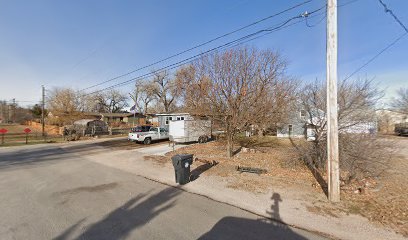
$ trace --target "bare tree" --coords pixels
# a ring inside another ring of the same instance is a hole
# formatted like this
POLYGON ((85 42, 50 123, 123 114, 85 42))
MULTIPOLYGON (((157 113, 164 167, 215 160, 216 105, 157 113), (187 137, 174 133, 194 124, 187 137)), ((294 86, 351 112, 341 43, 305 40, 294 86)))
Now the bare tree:
POLYGON ((404 114, 408 114, 408 88, 400 88, 397 92, 397 98, 394 98, 391 104, 392 108, 396 111, 400 112, 404 114))
POLYGON ((47 99, 47 108, 52 115, 56 117, 50 120, 52 123, 60 125, 66 124, 70 124, 82 116, 82 113, 85 109, 85 105, 82 96, 79 92, 69 88, 53 88, 49 93, 47 99))
POLYGON ((289 113, 294 109, 296 105, 297 95, 297 90, 299 83, 298 79, 283 77, 275 82, 272 87, 263 104, 269 108, 266 111, 265 117, 255 122, 258 127, 258 135, 263 136, 268 129, 276 132, 277 127, 279 123, 287 122, 289 117, 289 113))
POLYGON ((155 94, 155 88, 152 82, 146 81, 139 81, 135 84, 135 88, 133 92, 134 93, 129 93, 129 94, 135 105, 135 108, 141 113, 145 115, 148 111, 149 104, 151 104, 153 100, 155 100, 156 95, 155 94))
POLYGON ((100 112, 114 113, 122 111, 123 108, 128 106, 127 100, 127 96, 119 91, 114 89, 113 89, 103 93, 98 93, 94 95, 93 100, 96 106, 96 110, 100 112))
POLYGON ((266 103, 271 102, 270 93, 278 89, 278 85, 284 75, 286 64, 278 54, 269 50, 265 51, 259 51, 255 49, 243 48, 238 48, 205 56, 198 60, 194 65, 179 71, 178 76, 179 81, 184 82, 184 100, 187 109, 191 109, 196 113, 203 114, 211 116, 214 120, 222 122, 225 132, 227 140, 227 156, 232 158, 233 152, 233 144, 236 134, 245 130, 250 126, 261 122, 269 116, 271 106, 266 103))
POLYGON ((175 79, 170 77, 170 76, 169 72, 165 71, 153 71, 154 76, 152 80, 153 84, 153 92, 156 96, 158 103, 162 104, 163 107, 166 112, 168 112, 175 108, 175 102, 178 97, 180 93, 179 88, 177 87, 175 79))
MULTIPOLYGON (((340 155, 340 165, 342 172, 342 180, 348 182, 355 178, 363 175, 376 174, 378 170, 384 168, 388 155, 384 151, 385 147, 379 147, 382 143, 377 141, 374 135, 367 133, 362 133, 360 128, 365 127, 375 130, 376 126, 375 106, 383 95, 370 80, 364 80, 358 79, 354 81, 344 81, 339 83, 338 98, 339 143, 340 155)), ((325 111, 326 107, 326 96, 325 85, 321 82, 317 81, 306 85, 300 92, 300 97, 299 108, 306 112, 304 122, 305 126, 313 129, 315 134, 314 139, 309 143, 294 141, 293 142, 304 160, 308 166, 318 170, 323 170, 326 166, 327 155, 326 148, 327 134, 326 129, 327 125, 325 111)))

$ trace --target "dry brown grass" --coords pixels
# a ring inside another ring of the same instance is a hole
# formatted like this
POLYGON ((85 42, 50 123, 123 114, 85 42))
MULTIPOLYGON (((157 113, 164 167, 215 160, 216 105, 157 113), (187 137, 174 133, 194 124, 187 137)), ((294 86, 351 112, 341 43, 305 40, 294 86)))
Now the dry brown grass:
POLYGON ((408 236, 408 194, 407 190, 408 182, 408 156, 395 156, 391 161, 390 168, 378 181, 378 183, 371 184, 366 189, 366 194, 356 194, 351 191, 348 191, 343 194, 343 199, 348 209, 353 211, 366 217, 371 221, 390 227, 407 238, 408 236))
POLYGON ((310 198, 306 199, 312 204, 306 208, 312 212, 324 215, 337 216, 342 212, 348 214, 359 214, 374 222, 390 227, 404 236, 408 236, 408 194, 407 190, 408 182, 408 156, 393 157, 389 171, 378 179, 365 179, 353 182, 349 185, 342 187, 342 203, 333 206, 326 200, 321 198, 322 191, 310 171, 299 162, 296 153, 287 139, 269 138, 252 138, 246 140, 239 139, 238 144, 256 149, 257 153, 247 153, 239 152, 231 159, 226 157, 226 147, 222 141, 191 145, 167 154, 167 158, 175 154, 188 153, 205 160, 220 162, 220 163, 203 174, 225 177, 228 183, 227 187, 254 192, 265 192, 272 186, 277 186, 289 188, 306 193, 310 198), (267 170, 266 174, 259 175, 248 173, 238 173, 235 168, 238 165, 242 166, 262 168, 267 170), (358 189, 363 189, 363 193, 357 193, 358 189), (294 161, 300 163, 294 165, 294 161))
POLYGON ((304 184, 311 186, 315 181, 308 169, 301 164, 288 166, 287 162, 296 162, 297 155, 290 146, 286 139, 268 138, 263 138, 257 143, 256 138, 251 138, 249 143, 240 142, 243 146, 247 146, 256 150, 256 153, 239 152, 239 147, 234 148, 237 152, 232 158, 228 158, 226 154, 226 147, 223 141, 210 142, 206 144, 197 144, 188 146, 167 154, 167 156, 172 156, 176 154, 194 154, 194 157, 205 160, 218 162, 219 164, 205 172, 205 174, 223 177, 229 177, 235 179, 229 183, 228 187, 247 190, 257 192, 263 192, 271 187, 271 182, 282 186, 293 185, 293 183, 304 184), (250 173, 239 173, 236 169, 237 166, 241 166, 259 168, 267 170, 267 173, 260 176, 250 173))

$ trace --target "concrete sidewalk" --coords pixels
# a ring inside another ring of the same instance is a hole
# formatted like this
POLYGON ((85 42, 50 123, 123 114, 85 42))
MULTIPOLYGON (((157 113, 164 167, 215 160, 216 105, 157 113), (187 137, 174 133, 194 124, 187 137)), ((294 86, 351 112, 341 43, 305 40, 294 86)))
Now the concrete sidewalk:
MULTIPOLYGON (((290 190, 272 186, 270 191, 266 194, 254 193, 228 188, 228 178, 201 175, 198 179, 183 186, 179 186, 175 183, 174 170, 170 162, 164 163, 158 163, 154 161, 145 159, 144 157, 153 154, 163 155, 167 151, 171 151, 172 147, 165 145, 160 145, 139 149, 123 151, 113 151, 109 153, 109 157, 100 158, 96 155, 86 156, 85 159, 111 167, 123 170, 156 181, 173 186, 177 186, 186 191, 205 196, 214 200, 232 205, 246 210, 261 216, 271 218, 285 223, 289 225, 320 233, 335 239, 406 239, 400 235, 375 225, 362 216, 350 214, 349 215, 343 214, 336 217, 325 214, 321 215, 311 212, 307 209, 307 205, 313 204, 304 200, 290 190), (270 212, 275 212, 278 203, 278 213, 271 216, 270 212), (276 201, 275 195, 280 196, 280 201, 276 201)), ((176 145, 177 148, 182 146, 176 145)), ((192 168, 195 168, 194 163, 192 168)))

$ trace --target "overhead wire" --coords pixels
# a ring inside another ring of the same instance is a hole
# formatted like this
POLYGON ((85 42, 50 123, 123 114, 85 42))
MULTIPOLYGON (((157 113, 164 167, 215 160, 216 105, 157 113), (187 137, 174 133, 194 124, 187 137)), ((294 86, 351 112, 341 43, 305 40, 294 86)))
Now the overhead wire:
POLYGON ((387 6, 382 0, 378 0, 384 8, 386 13, 390 13, 398 24, 405 30, 405 33, 404 33, 395 39, 384 48, 382 49, 376 54, 362 65, 355 70, 344 79, 344 81, 348 80, 349 79, 368 65, 385 52, 393 46, 402 39, 408 35, 408 30, 406 26, 400 21, 398 17, 394 14, 392 10, 390 10, 387 6))
POLYGON ((272 18, 276 17, 292 10, 302 6, 313 1, 314 0, 308 0, 292 6, 286 9, 271 15, 263 18, 254 22, 222 35, 195 46, 182 51, 152 63, 136 69, 115 77, 109 79, 94 85, 87 87, 79 91, 89 90, 88 89, 96 87, 115 80, 129 75, 136 72, 153 66, 186 53, 199 48, 208 44, 216 41, 220 39, 231 35, 260 23, 272 18))
MULTIPOLYGON (((172 64, 166 66, 151 72, 130 79, 107 87, 84 95, 85 96, 112 89, 126 85, 135 81, 150 77, 159 72, 170 70, 174 69, 186 64, 193 62, 199 58, 214 51, 234 47, 245 43, 259 38, 272 33, 279 30, 286 28, 304 21, 302 18, 305 18, 306 13, 308 18, 312 18, 309 16, 313 15, 312 17, 316 17, 323 14, 326 14, 326 12, 314 15, 316 13, 322 10, 326 7, 326 4, 321 7, 313 11, 308 13, 306 12, 288 19, 285 21, 273 27, 263 29, 234 40, 221 45, 210 49, 206 51, 187 58, 172 64), (294 23, 288 24, 296 19, 302 19, 294 23), (262 35, 258 36, 256 35, 263 33, 262 35)), ((340 5, 339 4, 339 8, 355 2, 359 0, 353 0, 340 5)))
MULTIPOLYGON (((226 43, 210 49, 201 53, 195 55, 164 67, 154 71, 125 81, 105 88, 103 89, 92 92, 85 95, 91 95, 103 91, 108 90, 128 84, 134 81, 148 77, 153 75, 158 72, 166 70, 171 70, 173 69, 194 61, 203 56, 220 49, 228 47, 234 46, 234 44, 238 44, 243 41, 262 33, 266 33, 264 35, 280 30, 286 26, 287 24, 296 19, 300 19, 304 17, 303 14, 301 14, 290 18, 276 26, 265 29, 262 29, 255 32, 247 35, 226 43)), ((326 6, 324 6, 309 13, 308 14, 310 15, 322 10, 326 6)))
POLYGON ((408 33, 408 29, 400 20, 394 13, 391 9, 389 9, 385 3, 381 0, 378 0, 380 3, 384 8, 385 12, 390 14, 394 19, 405 31, 406 32, 408 33))

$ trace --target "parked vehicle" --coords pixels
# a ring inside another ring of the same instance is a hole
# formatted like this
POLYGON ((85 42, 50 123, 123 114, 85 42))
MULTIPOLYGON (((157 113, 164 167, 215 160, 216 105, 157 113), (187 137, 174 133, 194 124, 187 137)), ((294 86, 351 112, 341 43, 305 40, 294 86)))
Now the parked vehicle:
POLYGON ((64 129, 63 134, 69 142, 70 141, 78 140, 81 138, 79 137, 88 136, 92 136, 105 135, 109 134, 109 132, 108 127, 106 123, 100 120, 90 119, 83 119, 75 121, 73 125, 68 125, 64 126, 64 129))
POLYGON ((408 123, 398 123, 400 124, 395 124, 395 130, 394 130, 397 135, 400 136, 404 135, 408 135, 408 123))
POLYGON ((164 140, 169 139, 169 132, 164 128, 152 127, 146 132, 133 132, 128 134, 128 140, 138 142, 142 142, 145 144, 149 144, 153 141, 160 140, 164 140))
POLYGON ((169 121, 169 131, 170 141, 178 143, 195 142, 204 143, 208 141, 211 137, 211 120, 178 120, 174 121, 169 121))
POLYGON ((148 132, 152 126, 148 125, 140 125, 142 126, 137 126, 130 129, 130 133, 144 132, 148 132))

